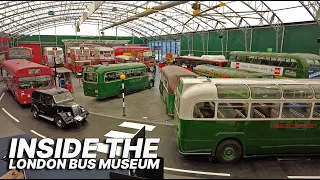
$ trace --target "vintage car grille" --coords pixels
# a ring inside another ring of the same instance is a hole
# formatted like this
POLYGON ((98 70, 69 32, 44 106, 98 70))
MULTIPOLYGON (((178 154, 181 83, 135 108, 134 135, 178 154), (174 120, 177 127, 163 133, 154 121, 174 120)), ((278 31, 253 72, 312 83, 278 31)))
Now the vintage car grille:
POLYGON ((73 106, 72 108, 74 116, 80 115, 81 111, 80 106, 76 105, 77 106, 73 106))

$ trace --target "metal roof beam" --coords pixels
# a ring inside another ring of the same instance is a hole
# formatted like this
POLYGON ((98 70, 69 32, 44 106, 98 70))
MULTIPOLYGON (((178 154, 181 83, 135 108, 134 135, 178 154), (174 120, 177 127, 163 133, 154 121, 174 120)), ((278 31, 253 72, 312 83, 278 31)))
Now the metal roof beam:
POLYGON ((138 18, 147 16, 151 14, 157 13, 159 11, 176 6, 177 5, 183 4, 189 2, 187 1, 171 1, 173 2, 169 2, 165 3, 153 8, 152 10, 140 13, 130 17, 122 21, 112 24, 112 25, 101 29, 101 31, 117 26, 134 20, 138 18))
POLYGON ((320 25, 320 2, 318 1, 299 1, 302 5, 309 13, 314 19, 317 23, 318 24, 320 25))
POLYGON ((79 30, 80 25, 91 15, 106 1, 93 1, 93 3, 87 7, 87 9, 88 11, 83 13, 83 14, 79 19, 77 22, 77 27, 79 30))

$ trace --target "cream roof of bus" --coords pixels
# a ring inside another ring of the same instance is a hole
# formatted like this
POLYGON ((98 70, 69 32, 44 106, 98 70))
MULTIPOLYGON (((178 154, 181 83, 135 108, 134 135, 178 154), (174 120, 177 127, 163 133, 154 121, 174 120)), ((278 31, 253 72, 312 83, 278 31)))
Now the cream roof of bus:
MULTIPOLYGON (((74 50, 80 50, 80 47, 69 47, 69 49, 74 50)), ((86 50, 89 50, 89 48, 87 47, 82 47, 86 50)))
POLYGON ((239 77, 243 76, 243 78, 251 77, 253 78, 257 76, 268 76, 272 77, 273 75, 265 73, 259 72, 249 71, 241 69, 232 68, 224 67, 220 67, 212 65, 198 65, 193 69, 198 71, 202 70, 206 73, 212 72, 215 74, 221 75, 222 74, 231 76, 236 75, 239 77))
POLYGON ((183 58, 197 60, 213 61, 228 61, 224 59, 223 60, 219 59, 212 59, 204 57, 190 56, 179 56, 179 58, 183 58))
POLYGON ((114 49, 110 47, 106 47, 98 46, 100 47, 95 47, 94 50, 101 51, 114 51, 114 49))
MULTIPOLYGON (((56 48, 54 47, 45 47, 42 49, 47 50, 53 50, 53 48, 56 48)), ((63 49, 59 47, 55 47, 57 48, 58 52, 59 51, 63 49)))
MULTIPOLYGON (((188 119, 192 118, 192 112, 195 104, 200 101, 210 101, 218 99, 218 93, 216 84, 223 85, 236 85, 229 88, 231 92, 234 86, 234 92, 238 92, 242 88, 239 86, 236 84, 243 85, 271 85, 271 86, 276 84, 283 85, 293 85, 292 88, 294 90, 295 85, 302 85, 298 87, 302 87, 307 84, 313 86, 311 85, 316 85, 315 94, 317 98, 320 98, 320 81, 316 79, 275 79, 271 80, 265 79, 221 79, 216 78, 212 79, 188 78, 180 78, 183 83, 183 88, 182 92, 180 96, 180 105, 179 112, 180 118, 184 119, 188 119)), ((251 87, 247 92, 252 92, 251 87)), ((283 90, 279 90, 280 93, 283 90)), ((296 90, 301 90, 300 88, 296 90)))

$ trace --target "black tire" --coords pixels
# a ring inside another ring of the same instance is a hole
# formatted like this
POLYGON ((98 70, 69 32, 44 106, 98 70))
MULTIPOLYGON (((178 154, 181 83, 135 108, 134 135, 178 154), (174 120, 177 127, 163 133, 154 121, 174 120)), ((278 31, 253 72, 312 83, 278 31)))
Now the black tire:
POLYGON ((218 146, 216 150, 215 156, 217 160, 221 163, 225 164, 229 164, 234 163, 238 161, 242 158, 242 147, 237 141, 233 140, 223 140, 218 146))
POLYGON ((150 81, 148 85, 148 87, 150 90, 153 86, 154 88, 154 81, 150 81))
POLYGON ((58 115, 57 114, 54 118, 54 121, 57 127, 61 129, 65 128, 66 124, 64 120, 58 115))
POLYGON ((32 107, 31 111, 34 118, 37 119, 39 118, 39 111, 34 107, 32 107))

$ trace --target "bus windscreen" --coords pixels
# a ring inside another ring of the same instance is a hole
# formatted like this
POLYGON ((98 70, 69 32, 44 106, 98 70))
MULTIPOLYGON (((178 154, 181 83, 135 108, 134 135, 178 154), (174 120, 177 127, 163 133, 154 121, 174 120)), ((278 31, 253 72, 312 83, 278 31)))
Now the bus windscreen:
POLYGON ((20 89, 30 89, 43 87, 47 87, 51 85, 51 79, 50 75, 42 75, 40 76, 22 77, 18 78, 19 88, 20 89))

